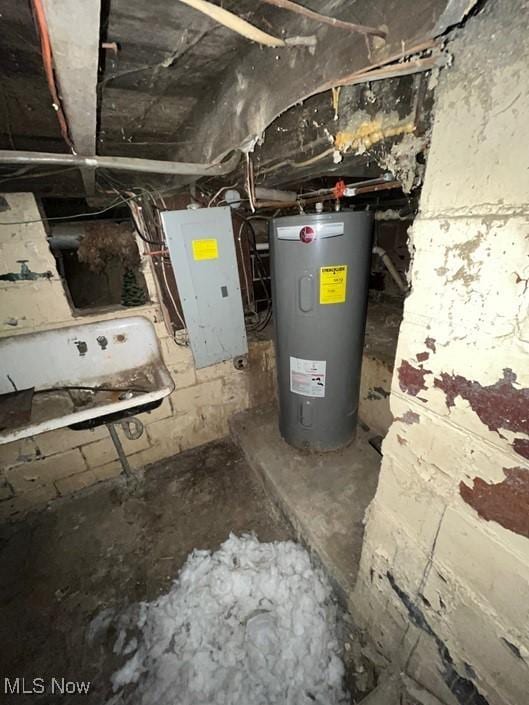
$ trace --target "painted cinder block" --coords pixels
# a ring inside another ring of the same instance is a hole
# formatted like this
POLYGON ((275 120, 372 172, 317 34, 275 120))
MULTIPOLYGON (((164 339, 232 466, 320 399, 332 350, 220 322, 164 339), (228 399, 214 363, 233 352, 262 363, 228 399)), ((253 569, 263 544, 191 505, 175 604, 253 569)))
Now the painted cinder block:
POLYGON ((33 438, 28 438, 13 442, 6 444, 0 445, 0 469, 5 470, 12 467, 36 460, 42 457, 42 453, 40 451, 33 438))
POLYGON ((387 597, 392 594, 387 579, 388 572, 392 575, 399 585, 411 595, 415 595, 420 589, 424 573, 430 561, 430 551, 425 542, 421 542, 416 534, 409 533, 401 520, 388 512, 386 505, 378 504, 376 498, 370 507, 361 559, 359 574, 353 602, 356 602, 356 593, 368 586, 369 590, 378 591, 387 597))
POLYGON ((55 481, 55 486, 59 495, 64 496, 88 487, 96 483, 98 479, 95 473, 91 470, 86 470, 86 471, 61 479, 55 481))
MULTIPOLYGON (((149 438, 152 449, 143 453, 141 457, 148 457, 150 462, 166 457, 170 457, 180 452, 180 441, 182 437, 189 433, 195 423, 198 419, 196 412, 188 409, 187 411, 183 411, 175 414, 171 417, 156 422, 147 426, 146 431, 149 438)), ((131 457, 137 459, 139 454, 135 454, 131 457)))
POLYGON ((175 414, 184 413, 205 406, 215 404, 222 405, 223 401, 223 386, 221 378, 213 380, 182 389, 178 389, 171 394, 171 403, 175 414))
MULTIPOLYGON (((81 447, 81 451, 87 463, 88 467, 93 468, 112 462, 118 458, 117 451, 109 434, 105 427, 106 435, 100 440, 81 447)), ((123 429, 118 425, 114 425, 122 446, 126 455, 136 453, 149 447, 150 442, 145 429, 139 439, 133 440, 128 439, 125 435, 123 429)))
MULTIPOLYGON (((527 514, 527 450, 529 394, 529 256, 529 172, 521 145, 526 143, 521 115, 529 105, 529 78, 522 66, 529 58, 529 43, 514 18, 522 5, 516 1, 492 3, 468 20, 459 37, 449 43, 454 65, 442 70, 437 91, 433 128, 419 215, 412 229, 412 290, 405 303, 404 320, 400 331, 390 404, 396 419, 384 444, 379 489, 369 513, 359 578, 368 623, 393 624, 395 590, 388 582, 371 583, 371 572, 391 571, 418 611, 425 615, 432 631, 424 633, 412 651, 386 640, 383 652, 427 687, 435 686, 439 668, 432 669, 432 653, 439 652, 438 638, 448 651, 457 672, 449 686, 459 704, 520 705, 528 701, 529 669, 527 662, 527 532, 516 533, 500 522, 502 509, 527 514), (408 523, 403 501, 390 472, 394 465, 405 475, 400 485, 408 489, 416 477, 426 481, 428 490, 419 482, 416 489, 427 503, 428 491, 446 502, 447 508, 427 554, 428 560, 421 568, 416 556, 423 536, 418 522, 409 541, 391 519, 392 499, 400 510, 402 528, 408 523), (479 507, 479 491, 490 500, 488 521, 461 496, 460 482, 472 489, 462 493, 479 507), (506 492, 491 493, 488 485, 501 484, 508 467, 519 468, 506 492), (484 55, 493 56, 495 47, 504 60, 495 61, 483 72, 484 55), (518 52, 505 55, 499 47, 521 44, 518 52), (491 45, 483 48, 482 36, 491 37, 491 45), (369 598, 369 586, 383 597, 369 598), (423 598, 415 590, 418 576, 423 598), (474 477, 482 479, 475 493, 474 477)), ((409 623, 416 621, 419 613, 409 613, 409 623)))
POLYGON ((435 483, 427 480, 417 471, 413 472, 407 471, 407 467, 390 460, 385 464, 383 473, 380 477, 376 497, 376 503, 378 510, 392 519, 395 525, 412 539, 427 552, 435 537, 446 508, 446 498, 436 492, 435 483))
POLYGON ((102 481, 114 478, 120 475, 123 471, 122 465, 119 460, 116 460, 91 469, 98 481, 102 481))
MULTIPOLYGON (((421 210, 429 216, 445 212, 485 212, 512 211, 526 204, 529 187, 526 153, 520 146, 526 144, 526 134, 521 116, 529 112, 529 94, 525 72, 528 58, 527 43, 521 37, 514 39, 512 32, 514 28, 496 16, 479 20, 490 39, 487 51, 489 56, 505 56, 505 51, 512 41, 519 42, 520 51, 511 54, 505 63, 498 61, 490 65, 486 75, 482 73, 483 57, 476 45, 462 57, 460 45, 454 45, 455 60, 446 81, 446 86, 439 91, 425 182, 421 199, 421 210), (506 43, 507 33, 511 39, 506 43)), ((516 10, 507 3, 500 3, 500 10, 506 18, 515 17, 516 10)))
MULTIPOLYGON (((484 222, 481 217, 447 219, 440 221, 418 219, 414 225, 414 254, 412 277, 414 285, 405 305, 404 333, 409 325, 430 326, 432 336, 437 342, 436 357, 441 360, 456 359, 453 346, 461 343, 469 345, 478 341, 486 349, 512 350, 514 341, 525 339, 519 327, 525 325, 529 293, 526 284, 529 268, 527 257, 529 253, 529 216, 521 214, 506 218, 489 219, 484 222)), ((473 361, 478 375, 480 369, 487 370, 492 361, 485 354, 473 361)), ((412 355, 423 349, 419 339, 411 351, 412 355)), ((462 359, 463 364, 470 364, 470 359, 462 359)))
MULTIPOLYGON (((478 435, 464 428, 463 424, 467 414, 474 413, 467 409, 462 409, 459 415, 453 415, 461 420, 461 424, 449 423, 423 408, 419 423, 408 424, 400 420, 391 427, 383 446, 384 453, 394 459, 404 467, 415 467, 426 477, 432 478, 438 494, 459 495, 459 483, 463 481, 471 484, 474 477, 478 476, 488 481, 498 482, 504 479, 504 468, 519 466, 529 468, 529 462, 517 453, 507 439, 486 430, 478 435), (439 428, 442 423, 444 433, 439 433, 439 428)), ((412 408, 412 404, 406 404, 406 408, 412 408)))
MULTIPOLYGON (((460 705, 460 701, 451 690, 447 682, 449 677, 446 671, 446 667, 443 663, 439 653, 439 647, 429 635, 414 629, 416 637, 409 664, 409 671, 414 673, 415 678, 419 683, 428 684, 428 689, 443 705, 460 705)), ((470 699, 467 705, 476 705, 470 699)))
POLYGON ((18 282, 0 286, 0 296, 2 300, 2 317, 0 321, 0 333, 4 335, 12 335, 18 333, 26 333, 43 327, 44 320, 47 328, 55 328, 61 321, 71 320, 71 311, 64 294, 64 290, 61 282, 52 280, 39 283, 32 281, 18 282))
POLYGON ((170 400, 170 397, 165 397, 159 406, 151 411, 141 414, 140 419, 145 426, 160 420, 170 417, 173 413, 173 411, 170 400))
POLYGON ((8 470, 6 476, 16 494, 30 492, 36 487, 41 487, 55 481, 86 470, 86 463, 79 449, 73 449, 68 451, 40 460, 18 466, 8 470))
POLYGON ((196 384, 196 377, 193 359, 190 349, 185 346, 179 345, 173 340, 169 338, 163 338, 161 341, 161 347, 163 360, 170 372, 175 384, 175 389, 185 388, 196 384))
POLYGON ((482 521, 475 512, 461 501, 458 506, 450 507, 446 512, 436 545, 435 560, 440 564, 445 566, 495 611, 514 628, 519 628, 529 624, 529 554, 524 549, 527 540, 512 533, 494 523, 482 521))
POLYGON ((34 438, 34 442, 39 449, 42 455, 46 457, 52 455, 77 447, 103 439, 109 434, 105 426, 100 426, 93 429, 78 431, 66 428, 54 430, 44 434, 40 434, 34 438))
POLYGON ((170 446, 161 443, 157 443, 144 450, 127 457, 130 466, 133 471, 141 471, 151 464, 156 463, 162 460, 171 458, 171 457, 179 452, 179 447, 176 443, 176 449, 173 453, 170 446))
POLYGON ((88 467, 91 468, 99 466, 114 461, 117 457, 117 453, 113 443, 109 436, 93 443, 81 447, 81 452, 85 459, 88 467))
MULTIPOLYGON (((447 648, 454 663, 455 670, 462 675, 472 673, 470 679, 488 702, 506 705, 519 705, 526 702, 528 655, 524 636, 515 633, 506 625, 502 613, 488 610, 472 592, 459 582, 451 582, 450 573, 443 572, 446 579, 444 601, 449 608, 447 613, 429 613, 428 621, 437 636, 447 648)), ((428 583, 425 587, 425 595, 432 597, 428 583)), ((525 630, 521 625, 521 634, 525 635, 525 630)))

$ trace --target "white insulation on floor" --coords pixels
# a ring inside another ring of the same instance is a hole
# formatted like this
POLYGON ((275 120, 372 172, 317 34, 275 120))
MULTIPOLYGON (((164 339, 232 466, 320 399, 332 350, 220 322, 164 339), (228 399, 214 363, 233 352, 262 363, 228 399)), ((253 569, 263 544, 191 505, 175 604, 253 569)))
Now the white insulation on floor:
POLYGON ((321 572, 313 568, 306 550, 292 542, 261 543, 253 536, 232 536, 214 553, 195 550, 189 557, 170 591, 151 603, 142 603, 135 612, 136 634, 131 636, 130 625, 120 633, 114 650, 129 656, 122 668, 114 674, 112 681, 115 694, 110 702, 147 705, 303 705, 307 704, 336 705, 349 702, 342 688, 343 665, 340 659, 336 631, 336 612, 328 583, 321 572))

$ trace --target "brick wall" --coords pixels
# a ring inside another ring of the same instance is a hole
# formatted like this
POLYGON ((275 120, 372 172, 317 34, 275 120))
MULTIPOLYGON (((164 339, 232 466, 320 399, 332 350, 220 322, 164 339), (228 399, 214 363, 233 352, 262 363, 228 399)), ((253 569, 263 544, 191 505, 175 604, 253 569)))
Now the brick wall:
POLYGON ((526 120, 529 109, 529 42, 526 31, 527 5, 520 0, 503 0, 485 5, 448 44, 454 63, 440 73, 432 136, 419 217, 413 227, 412 292, 406 302, 392 384, 391 407, 395 420, 383 445, 384 457, 378 490, 369 511, 358 585, 350 600, 358 619, 382 654, 422 682, 444 702, 477 705, 526 705, 529 691, 529 159, 526 120))
MULTIPOLYGON (((0 335, 5 336, 105 319, 141 314, 153 321, 159 340, 164 360, 174 380, 175 390, 155 411, 139 415, 146 431, 138 440, 128 441, 119 427, 118 432, 131 466, 134 470, 189 448, 227 435, 230 414, 248 407, 269 402, 274 398, 274 360, 271 340, 250 343, 249 366, 245 371, 236 371, 230 361, 196 371, 189 348, 178 346, 168 335, 163 321, 149 262, 142 263, 151 303, 146 306, 102 312, 96 315, 74 315, 70 306, 48 245, 35 200, 32 194, 4 194, 8 207, 0 212, 0 249, 1 273, 20 271, 19 260, 24 259, 32 272, 41 273, 51 272, 51 276, 30 281, 0 281, 1 314, 0 319, 0 335), (2 224, 29 220, 38 222, 12 225, 2 224)), ((20 517, 27 510, 120 473, 121 467, 106 427, 100 427, 90 431, 57 430, 20 441, 0 446, 0 519, 20 517)))

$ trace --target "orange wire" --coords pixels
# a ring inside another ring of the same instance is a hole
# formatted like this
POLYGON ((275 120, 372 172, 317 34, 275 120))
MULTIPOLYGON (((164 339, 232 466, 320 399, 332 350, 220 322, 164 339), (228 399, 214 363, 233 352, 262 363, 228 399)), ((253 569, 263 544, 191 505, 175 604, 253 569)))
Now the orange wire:
POLYGON ((56 112, 62 136, 74 155, 76 152, 74 144, 70 137, 68 124, 57 89, 54 73, 52 52, 47 23, 43 6, 41 0, 32 0, 32 4, 40 41, 44 68, 54 108, 56 112))

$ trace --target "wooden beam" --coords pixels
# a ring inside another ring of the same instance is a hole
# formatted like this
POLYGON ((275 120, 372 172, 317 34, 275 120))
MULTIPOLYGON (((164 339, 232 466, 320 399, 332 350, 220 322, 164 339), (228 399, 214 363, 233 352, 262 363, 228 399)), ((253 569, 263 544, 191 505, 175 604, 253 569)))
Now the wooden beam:
MULTIPOLYGON (((77 154, 90 157, 96 155, 97 103, 97 87, 99 55, 100 20, 101 0, 91 0, 87 2, 76 0, 43 0, 52 50, 55 71, 71 137, 77 154)), ((83 180, 88 195, 95 194, 95 171, 88 167, 82 171, 83 180)))

